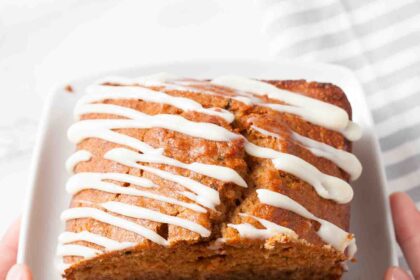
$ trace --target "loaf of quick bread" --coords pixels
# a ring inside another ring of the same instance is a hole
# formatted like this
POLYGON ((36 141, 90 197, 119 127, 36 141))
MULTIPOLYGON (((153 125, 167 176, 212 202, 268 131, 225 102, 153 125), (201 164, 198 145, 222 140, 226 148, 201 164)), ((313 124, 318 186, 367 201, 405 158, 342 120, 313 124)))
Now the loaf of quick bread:
POLYGON ((89 87, 82 94, 74 112, 79 120, 68 129, 68 137, 78 148, 65 164, 71 174, 66 186, 67 192, 72 195, 71 206, 60 215, 67 227, 59 237, 57 255, 62 261, 62 275, 67 280, 136 279, 340 279, 345 269, 345 261, 354 259, 356 249, 355 236, 349 232, 350 204, 354 193, 348 182, 361 176, 362 166, 351 152, 351 142, 361 137, 361 130, 351 119, 351 106, 342 90, 331 84, 293 80, 258 80, 236 76, 224 76, 210 80, 183 79, 166 73, 133 79, 110 78, 89 87))

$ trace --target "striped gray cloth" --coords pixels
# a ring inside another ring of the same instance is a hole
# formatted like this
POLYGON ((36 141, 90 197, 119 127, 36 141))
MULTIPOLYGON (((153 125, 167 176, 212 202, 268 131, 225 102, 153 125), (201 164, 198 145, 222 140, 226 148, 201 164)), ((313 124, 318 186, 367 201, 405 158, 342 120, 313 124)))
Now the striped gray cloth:
MULTIPOLYGON (((363 85, 374 120, 382 151, 387 176, 389 191, 406 191, 420 207, 420 0, 415 0, 262 0, 264 11, 264 29, 270 39, 270 50, 272 55, 288 58, 294 57, 301 60, 329 62, 349 67, 354 71, 363 85)), ((404 259, 400 256, 401 265, 406 266, 404 259)))

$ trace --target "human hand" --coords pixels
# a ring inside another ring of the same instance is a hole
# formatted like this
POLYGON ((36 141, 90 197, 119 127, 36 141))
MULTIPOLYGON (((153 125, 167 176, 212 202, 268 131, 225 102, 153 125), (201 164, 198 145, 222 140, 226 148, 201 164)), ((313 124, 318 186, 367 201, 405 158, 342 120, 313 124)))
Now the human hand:
POLYGON ((8 230, 3 238, 0 243, 0 280, 31 280, 32 278, 29 268, 25 265, 16 264, 16 259, 17 255, 19 232, 20 224, 20 220, 16 220, 8 230))
MULTIPOLYGON (((409 266, 416 280, 420 280, 420 213, 411 199, 406 193, 395 193, 390 196, 390 201, 393 221, 395 229, 397 241, 401 248, 409 266)), ((403 269, 396 267, 390 267, 385 274, 385 280, 410 280, 412 279, 403 269)))

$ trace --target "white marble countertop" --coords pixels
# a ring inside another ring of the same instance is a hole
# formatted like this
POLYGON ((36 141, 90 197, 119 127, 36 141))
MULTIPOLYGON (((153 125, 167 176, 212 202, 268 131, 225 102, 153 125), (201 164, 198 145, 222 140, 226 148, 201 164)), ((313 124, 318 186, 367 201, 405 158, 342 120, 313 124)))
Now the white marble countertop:
POLYGON ((46 0, 3 0, 0 4, 0 91, 2 98, 0 105, 0 236, 5 231, 9 223, 21 213, 28 179, 28 170, 38 122, 45 97, 54 85, 82 76, 108 70, 160 62, 187 60, 202 58, 263 58, 268 56, 268 40, 261 31, 261 12, 257 3, 251 0, 233 0, 229 1, 217 0, 130 1, 126 0, 85 1, 79 0, 60 1, 46 0))

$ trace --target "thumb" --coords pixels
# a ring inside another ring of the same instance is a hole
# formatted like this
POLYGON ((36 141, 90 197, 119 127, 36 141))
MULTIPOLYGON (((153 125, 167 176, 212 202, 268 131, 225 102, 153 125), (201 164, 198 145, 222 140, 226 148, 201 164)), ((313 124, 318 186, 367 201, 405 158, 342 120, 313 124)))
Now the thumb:
POLYGON ((20 264, 16 264, 10 269, 7 275, 6 280, 32 280, 32 275, 30 270, 28 266, 26 265, 20 264))
POLYGON ((412 279, 405 271, 398 267, 390 267, 386 272, 384 279, 385 280, 410 280, 412 279))

